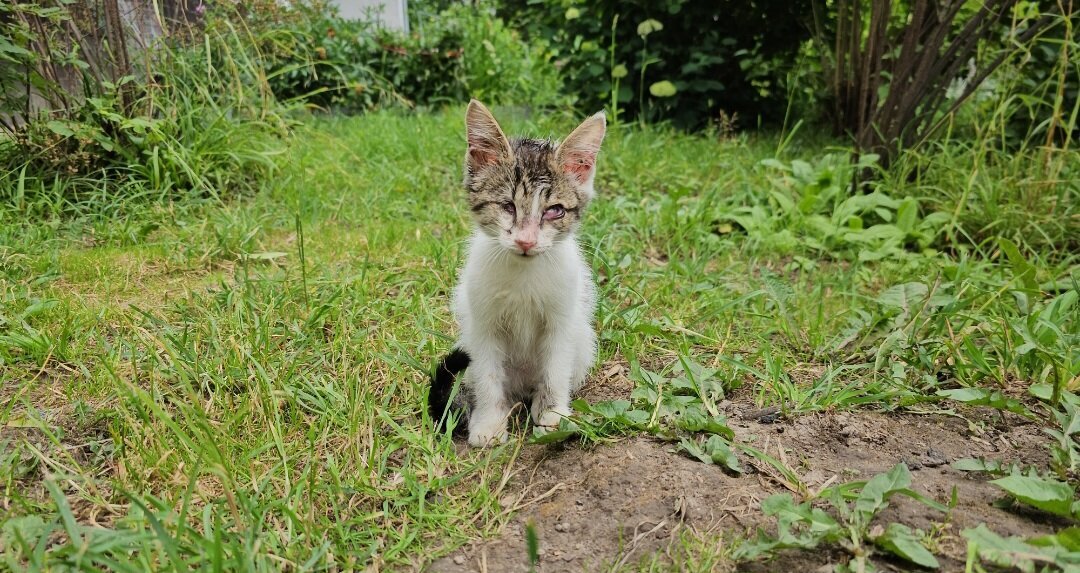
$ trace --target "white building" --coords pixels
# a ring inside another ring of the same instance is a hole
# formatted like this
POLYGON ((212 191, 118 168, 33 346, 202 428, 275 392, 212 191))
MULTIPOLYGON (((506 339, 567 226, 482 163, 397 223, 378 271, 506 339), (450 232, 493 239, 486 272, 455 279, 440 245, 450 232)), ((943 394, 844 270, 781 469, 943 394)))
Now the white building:
POLYGON ((351 19, 369 19, 379 22, 383 27, 408 33, 409 27, 407 12, 407 0, 331 0, 333 4, 337 6, 341 17, 351 19))

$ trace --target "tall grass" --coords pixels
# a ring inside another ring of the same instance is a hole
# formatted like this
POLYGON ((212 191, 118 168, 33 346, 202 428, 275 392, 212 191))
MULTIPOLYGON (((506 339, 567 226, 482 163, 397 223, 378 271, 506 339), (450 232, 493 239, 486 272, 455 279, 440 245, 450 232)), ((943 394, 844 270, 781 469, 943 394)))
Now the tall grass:
POLYGON ((240 17, 222 17, 160 39, 141 55, 132 73, 117 84, 87 85, 87 93, 63 110, 45 110, 31 115, 12 137, 0 142, 0 218, 46 218, 81 212, 123 210, 127 205, 187 198, 216 199, 252 192, 275 171, 275 158, 284 148, 281 140, 288 134, 288 123, 265 83, 257 47, 266 43, 253 35, 275 33, 252 31, 240 17))

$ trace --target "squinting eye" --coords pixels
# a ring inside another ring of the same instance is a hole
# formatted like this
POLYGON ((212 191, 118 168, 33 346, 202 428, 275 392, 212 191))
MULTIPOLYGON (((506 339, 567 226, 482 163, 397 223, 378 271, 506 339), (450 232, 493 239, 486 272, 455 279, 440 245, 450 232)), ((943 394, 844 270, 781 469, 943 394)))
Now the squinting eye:
POLYGON ((514 204, 510 202, 506 202, 501 204, 506 212, 512 215, 516 215, 516 209, 514 204))
POLYGON ((561 219, 565 214, 565 208, 561 205, 557 204, 550 207, 545 211, 543 216, 544 220, 554 220, 561 219))

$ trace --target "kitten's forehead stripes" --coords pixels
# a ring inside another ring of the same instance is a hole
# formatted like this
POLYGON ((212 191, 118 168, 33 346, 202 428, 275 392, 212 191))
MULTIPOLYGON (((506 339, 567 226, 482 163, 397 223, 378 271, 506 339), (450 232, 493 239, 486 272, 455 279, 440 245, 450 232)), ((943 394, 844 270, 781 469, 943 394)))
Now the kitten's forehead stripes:
POLYGON ((510 140, 515 159, 515 180, 513 190, 513 198, 516 202, 520 184, 520 192, 534 215, 538 208, 538 200, 541 193, 545 202, 549 200, 552 194, 551 174, 550 165, 555 153, 556 147, 551 141, 545 140, 521 138, 510 140))
MULTIPOLYGON (((524 171, 519 162, 515 162, 514 169, 514 176, 512 186, 512 192, 511 199, 516 201, 519 187, 523 187, 525 185, 524 180, 524 171)), ((522 189, 523 193, 527 190, 522 189)))
POLYGON ((475 176, 471 173, 467 180, 469 205, 480 226, 489 229, 494 233, 510 232, 525 221, 536 221, 542 229, 553 228, 559 233, 572 231, 588 198, 582 195, 558 166, 558 146, 552 141, 539 139, 516 138, 508 140, 509 154, 500 162, 480 170, 475 176), (564 216, 551 219, 544 219, 544 213, 554 205, 561 205, 564 216), (514 205, 515 209, 507 211, 506 203, 514 205))

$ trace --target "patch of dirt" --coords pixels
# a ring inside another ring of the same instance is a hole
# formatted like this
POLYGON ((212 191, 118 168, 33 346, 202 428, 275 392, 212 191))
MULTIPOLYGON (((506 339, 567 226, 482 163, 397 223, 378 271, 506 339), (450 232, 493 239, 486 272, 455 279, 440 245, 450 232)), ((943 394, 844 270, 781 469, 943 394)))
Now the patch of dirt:
POLYGON ((539 539, 540 571, 550 572, 598 570, 602 565, 656 549, 666 544, 684 523, 706 527, 720 522, 740 529, 753 522, 755 509, 764 492, 757 479, 740 479, 670 451, 674 446, 646 438, 637 438, 584 450, 573 446, 527 447, 518 462, 523 467, 517 488, 527 487, 531 498, 538 500, 521 511, 497 539, 466 548, 431 565, 430 571, 462 572, 483 570, 494 571, 529 571, 525 534, 527 524, 532 522, 539 539))
MULTIPOLYGON (((497 538, 477 542, 433 563, 427 571, 454 573, 477 571, 529 572, 526 529, 531 522, 539 540, 539 572, 599 571, 621 563, 632 564, 649 553, 678 549, 679 536, 687 530, 730 538, 752 534, 757 527, 772 527, 758 506, 769 494, 799 490, 771 466, 740 456, 747 473, 736 477, 674 451, 675 445, 644 436, 588 448, 573 445, 525 446, 509 488, 525 505, 497 538)), ((914 489, 947 504, 955 486, 959 504, 949 517, 899 495, 879 517, 880 523, 899 522, 928 531, 938 530, 936 551, 944 571, 962 571, 966 548, 959 531, 983 523, 1000 534, 1029 536, 1049 533, 1057 527, 1046 515, 1005 510, 991 504, 1002 495, 985 477, 952 470, 949 463, 964 457, 998 458, 1044 467, 1048 461, 1047 442, 1039 427, 1014 416, 1004 420, 998 412, 970 411, 957 416, 855 412, 811 414, 784 421, 776 411, 757 409, 749 397, 721 403, 738 440, 756 446, 794 470, 811 494, 832 484, 872 477, 904 460, 912 471, 914 489)), ((840 550, 823 549, 819 551, 784 552, 772 561, 739 565, 739 571, 811 571, 821 566, 844 562, 849 557, 840 550)), ((598 392, 592 383, 582 392, 587 400, 611 399, 613 391, 598 392)), ((618 380, 620 363, 616 360, 601 367, 602 377, 618 380)), ((897 571, 897 564, 881 561, 878 567, 897 571)))
POLYGON ((629 378, 630 370, 630 365, 622 356, 616 356, 610 360, 606 361, 597 369, 596 373, 588 378, 586 384, 578 393, 579 397, 591 403, 608 400, 629 399, 635 383, 629 378))

